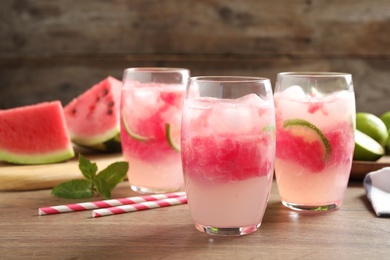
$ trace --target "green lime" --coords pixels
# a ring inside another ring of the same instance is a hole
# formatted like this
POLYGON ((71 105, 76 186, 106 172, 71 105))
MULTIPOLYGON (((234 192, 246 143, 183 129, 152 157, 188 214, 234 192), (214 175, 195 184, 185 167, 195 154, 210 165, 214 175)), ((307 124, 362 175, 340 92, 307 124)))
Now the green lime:
POLYGON ((389 137, 387 141, 386 148, 387 146, 387 152, 390 152, 390 129, 389 131, 389 137))
POLYGON ((389 135, 388 130, 384 122, 378 117, 374 115, 373 114, 360 112, 356 114, 356 129, 366 134, 372 138, 385 148, 387 141, 389 135))
POLYGON ((355 148, 353 158, 354 160, 363 161, 375 161, 382 157, 384 154, 384 148, 376 141, 372 138, 366 134, 358 130, 355 130, 355 148))
POLYGON ((390 111, 383 113, 380 117, 380 118, 384 123, 389 131, 390 129, 390 111))
POLYGON ((286 129, 289 129, 294 136, 298 136, 303 137, 305 141, 309 142, 318 141, 323 144, 323 152, 324 156, 323 157, 324 161, 328 160, 329 157, 331 152, 331 146, 329 141, 319 128, 318 128, 313 124, 308 121, 301 119, 290 119, 292 120, 288 120, 284 121, 284 126, 282 126, 286 129))
POLYGON ((143 142, 147 141, 149 138, 150 140, 150 138, 143 136, 137 134, 132 131, 128 125, 125 119, 124 118, 123 116, 122 119, 123 125, 127 133, 132 139, 143 142))
POLYGON ((173 148, 175 151, 180 152, 180 130, 176 129, 176 130, 169 124, 167 123, 165 126, 166 134, 166 138, 171 148, 173 148))

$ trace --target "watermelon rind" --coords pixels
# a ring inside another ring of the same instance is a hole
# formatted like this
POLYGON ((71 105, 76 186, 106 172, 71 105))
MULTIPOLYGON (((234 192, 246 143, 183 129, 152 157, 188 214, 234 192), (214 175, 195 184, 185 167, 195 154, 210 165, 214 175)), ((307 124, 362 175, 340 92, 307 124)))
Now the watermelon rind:
POLYGON ((62 162, 72 158, 76 155, 75 154, 72 146, 65 149, 57 151, 51 151, 50 153, 38 154, 26 154, 14 153, 4 150, 0 150, 0 156, 1 160, 7 162, 17 164, 45 164, 62 162))
POLYGON ((72 141, 77 144, 82 146, 91 147, 91 148, 96 146, 97 147, 102 144, 106 142, 110 141, 114 139, 120 142, 120 138, 118 139, 119 134, 119 130, 116 128, 109 131, 108 131, 98 136, 91 137, 89 136, 85 136, 81 137, 80 135, 77 137, 73 134, 71 130, 69 130, 69 133, 72 141))
MULTIPOLYGON (((121 152, 122 150, 120 138, 120 134, 117 134, 115 137, 101 143, 99 142, 98 144, 85 146, 86 148, 90 148, 94 150, 101 151, 106 152, 104 151, 117 152, 121 152)), ((84 146, 82 145, 81 145, 79 146, 84 146)))

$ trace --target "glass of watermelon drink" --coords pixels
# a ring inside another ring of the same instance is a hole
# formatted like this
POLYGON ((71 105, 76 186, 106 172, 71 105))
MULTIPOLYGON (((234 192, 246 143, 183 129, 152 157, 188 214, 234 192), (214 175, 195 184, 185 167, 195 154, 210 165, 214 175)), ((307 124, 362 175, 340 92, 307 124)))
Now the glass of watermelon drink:
POLYGON ((272 183, 273 176, 275 149, 275 121, 273 99, 270 79, 250 77, 212 77, 193 77, 189 79, 183 110, 181 141, 182 161, 186 192, 192 219, 196 228, 200 231, 213 235, 232 236, 243 235, 253 233, 260 227, 267 203, 272 183))
POLYGON ((142 193, 159 193, 175 191, 182 189, 184 185, 180 152, 180 139, 181 115, 186 83, 190 74, 189 69, 175 68, 129 68, 124 71, 121 101, 121 138, 123 157, 129 162, 128 179, 132 190, 142 193))
POLYGON ((341 206, 347 186, 351 169, 354 146, 355 112, 355 101, 352 78, 351 74, 341 73, 300 73, 289 72, 278 74, 276 83, 274 96, 276 116, 276 145, 275 172, 278 189, 283 205, 289 208, 297 210, 318 211, 335 210, 341 206))

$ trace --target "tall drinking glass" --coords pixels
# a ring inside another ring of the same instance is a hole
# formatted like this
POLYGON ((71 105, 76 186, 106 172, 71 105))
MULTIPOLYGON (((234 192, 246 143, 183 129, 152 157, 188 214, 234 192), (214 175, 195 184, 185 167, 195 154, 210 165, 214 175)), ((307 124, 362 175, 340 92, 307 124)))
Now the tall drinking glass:
POLYGON ((287 207, 297 210, 312 210, 321 211, 338 209, 342 203, 347 186, 351 169, 354 146, 355 112, 355 101, 352 78, 351 74, 343 73, 304 73, 291 72, 278 74, 274 94, 276 117, 276 132, 277 146, 275 164, 275 172, 279 193, 283 204, 287 207))
POLYGON ((175 68, 129 68, 124 71, 121 104, 121 139, 124 158, 129 162, 128 178, 132 190, 142 193, 157 193, 175 191, 183 188, 183 178, 180 151, 180 135, 182 107, 186 84, 190 74, 189 69, 175 68))
POLYGON ((241 235, 253 233, 260 227, 267 203, 272 182, 275 151, 275 121, 272 89, 269 79, 249 77, 194 77, 189 79, 183 110, 181 141, 182 159, 186 193, 192 218, 196 228, 200 231, 216 235, 241 235))

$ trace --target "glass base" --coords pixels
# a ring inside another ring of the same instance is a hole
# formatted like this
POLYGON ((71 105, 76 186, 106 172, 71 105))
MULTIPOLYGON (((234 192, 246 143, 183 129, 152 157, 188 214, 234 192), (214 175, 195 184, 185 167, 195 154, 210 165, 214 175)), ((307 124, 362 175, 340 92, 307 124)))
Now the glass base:
POLYGON ((205 226, 198 224, 195 223, 195 226, 199 231, 204 232, 211 235, 226 236, 236 236, 247 235, 253 233, 259 229, 261 224, 261 223, 257 225, 243 227, 225 228, 213 227, 209 226, 205 226))
POLYGON ((167 189, 159 188, 155 188, 141 187, 133 185, 130 185, 131 189, 136 192, 139 193, 147 194, 148 193, 153 193, 157 194, 158 193, 162 193, 175 192, 180 190, 181 189, 180 187, 172 188, 165 188, 167 189))
POLYGON ((299 211, 328 211, 337 210, 341 205, 341 203, 334 203, 323 205, 312 205, 314 206, 308 205, 302 205, 291 203, 284 201, 282 201, 282 204, 288 208, 299 211))

